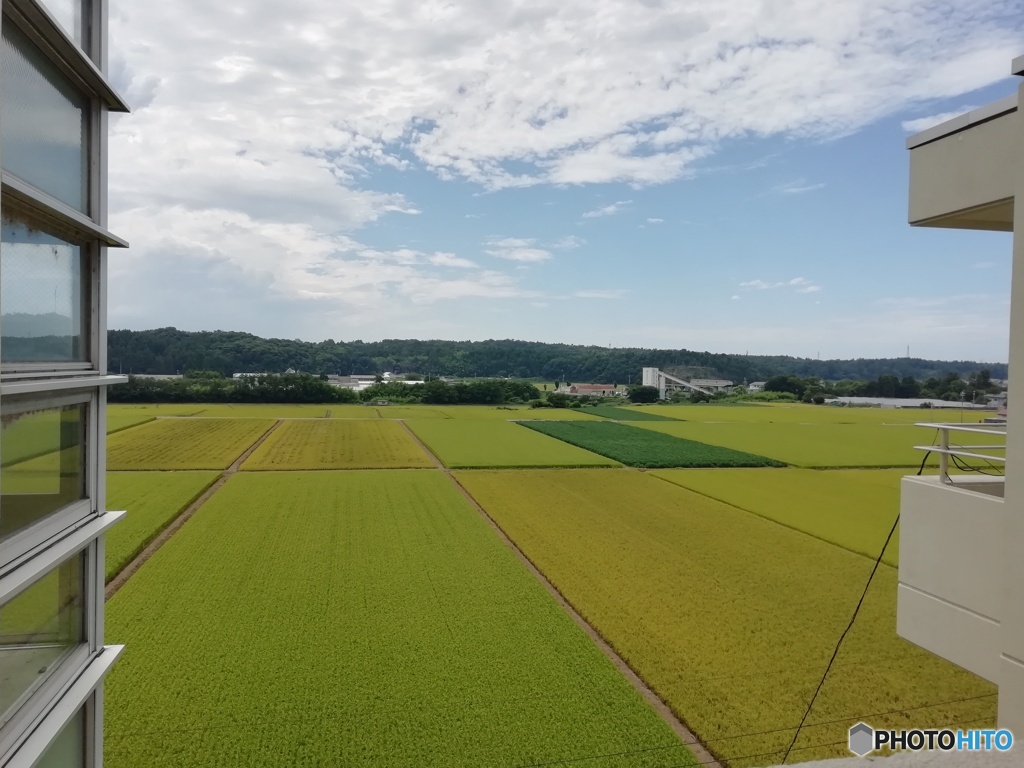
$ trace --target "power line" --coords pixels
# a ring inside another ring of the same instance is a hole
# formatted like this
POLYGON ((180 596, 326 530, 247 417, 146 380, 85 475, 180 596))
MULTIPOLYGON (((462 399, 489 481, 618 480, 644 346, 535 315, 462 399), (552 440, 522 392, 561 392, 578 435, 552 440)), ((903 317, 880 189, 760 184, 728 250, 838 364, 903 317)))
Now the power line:
POLYGON ((856 606, 848 624, 836 643, 832 656, 810 700, 799 725, 796 730, 792 740, 782 760, 784 765, 795 744, 818 695, 823 686, 839 652, 841 645, 855 622, 874 577, 880 565, 884 554, 895 532, 900 520, 900 514, 897 514, 895 521, 878 556, 870 573, 861 596, 856 606))

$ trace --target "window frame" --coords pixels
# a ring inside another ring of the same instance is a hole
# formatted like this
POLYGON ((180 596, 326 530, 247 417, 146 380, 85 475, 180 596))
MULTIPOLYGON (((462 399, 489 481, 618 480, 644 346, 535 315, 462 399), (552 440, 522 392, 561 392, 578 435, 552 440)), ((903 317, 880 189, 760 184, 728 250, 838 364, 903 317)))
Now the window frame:
POLYGON ((4 403, 5 398, 0 393, 0 413, 13 414, 45 409, 53 409, 71 405, 85 405, 85 423, 83 427, 84 449, 82 453, 84 484, 83 498, 71 502, 14 533, 0 543, 0 572, 13 564, 29 559, 61 533, 98 514, 97 495, 99 479, 96 470, 98 457, 98 436, 94 434, 98 429, 99 415, 98 393, 94 391, 83 391, 35 398, 17 399, 11 406, 4 403))

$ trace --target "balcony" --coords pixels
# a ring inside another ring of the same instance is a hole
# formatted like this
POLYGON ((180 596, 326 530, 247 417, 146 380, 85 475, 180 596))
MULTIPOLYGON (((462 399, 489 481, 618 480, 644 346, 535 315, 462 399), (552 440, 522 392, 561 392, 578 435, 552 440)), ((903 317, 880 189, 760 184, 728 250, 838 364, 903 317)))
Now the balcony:
POLYGON ((1005 159, 1014 156, 1020 130, 1017 94, 961 115, 909 138, 907 144, 910 151, 910 175, 909 218, 911 225, 922 226, 1005 231, 1013 231, 1015 183, 1015 165, 1005 159))
POLYGON ((1005 425, 920 424, 938 431, 937 445, 916 447, 939 456, 938 475, 904 477, 901 489, 901 524, 897 632, 901 637, 993 682, 997 681, 1001 648, 999 634, 1002 573, 999 554, 1002 539, 1004 478, 1000 474, 1005 461, 1005 425))

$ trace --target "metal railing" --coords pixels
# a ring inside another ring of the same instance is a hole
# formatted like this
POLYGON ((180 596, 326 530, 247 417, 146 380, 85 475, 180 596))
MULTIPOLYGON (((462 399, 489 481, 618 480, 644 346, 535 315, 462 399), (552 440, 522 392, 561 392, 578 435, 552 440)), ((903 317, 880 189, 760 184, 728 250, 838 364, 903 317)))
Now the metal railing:
POLYGON ((939 476, 943 483, 954 484, 949 474, 950 462, 959 469, 990 474, 975 466, 965 466, 960 459, 968 459, 986 462, 993 469, 998 469, 992 462, 1005 465, 1005 446, 1006 424, 987 424, 919 423, 915 426, 939 430, 937 443, 929 446, 913 446, 918 450, 939 454, 939 476), (963 444, 950 442, 950 432, 988 435, 1005 438, 1003 443, 981 444, 977 443, 963 444), (995 454, 981 451, 997 451, 1002 452, 995 454))

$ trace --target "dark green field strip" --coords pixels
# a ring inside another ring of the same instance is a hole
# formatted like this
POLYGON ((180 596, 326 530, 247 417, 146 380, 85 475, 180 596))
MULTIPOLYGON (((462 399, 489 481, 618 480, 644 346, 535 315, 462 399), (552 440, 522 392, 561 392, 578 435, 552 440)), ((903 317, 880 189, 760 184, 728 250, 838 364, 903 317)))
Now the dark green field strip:
POLYGON ((237 473, 107 603, 107 638, 130 647, 108 679, 105 754, 109 768, 332 766, 454 767, 550 765, 563 764, 602 768, 659 768, 695 764, 689 751, 488 525, 444 473, 411 470, 237 473))
POLYGON ((597 406, 593 407, 585 407, 584 412, 589 413, 609 419, 620 421, 678 421, 676 419, 660 414, 638 409, 624 408, 613 406, 597 406))
POLYGON ((705 467, 783 467, 783 463, 761 456, 675 437, 614 422, 520 422, 524 426, 576 446, 613 459, 629 466, 642 468, 705 467))

